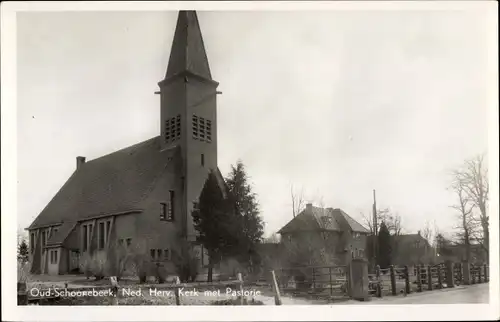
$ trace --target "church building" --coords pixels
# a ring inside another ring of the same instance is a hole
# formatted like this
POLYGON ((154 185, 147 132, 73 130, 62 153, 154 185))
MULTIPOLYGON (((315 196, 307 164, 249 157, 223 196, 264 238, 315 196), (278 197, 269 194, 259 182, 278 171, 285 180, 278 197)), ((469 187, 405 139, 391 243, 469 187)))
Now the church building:
POLYGON ((65 274, 78 270, 79 260, 83 254, 108 249, 110 245, 119 244, 132 248, 139 242, 146 245, 146 251, 153 261, 171 261, 172 252, 179 248, 179 240, 196 241, 196 233, 191 215, 209 172, 213 171, 218 179, 222 190, 225 191, 225 182, 218 168, 217 157, 217 133, 216 100, 218 83, 212 77, 197 16, 195 11, 180 11, 178 17, 165 78, 159 82, 161 132, 155 137, 93 160, 80 156, 76 158, 76 169, 53 198, 27 229, 29 231, 31 272, 35 274, 65 274))

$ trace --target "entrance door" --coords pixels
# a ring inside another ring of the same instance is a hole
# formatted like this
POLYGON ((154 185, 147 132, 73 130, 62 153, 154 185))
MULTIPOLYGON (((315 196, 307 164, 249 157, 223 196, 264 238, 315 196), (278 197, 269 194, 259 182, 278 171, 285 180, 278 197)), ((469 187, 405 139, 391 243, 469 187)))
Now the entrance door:
POLYGON ((69 272, 79 271, 79 259, 80 255, 78 251, 72 250, 70 250, 69 253, 69 272))

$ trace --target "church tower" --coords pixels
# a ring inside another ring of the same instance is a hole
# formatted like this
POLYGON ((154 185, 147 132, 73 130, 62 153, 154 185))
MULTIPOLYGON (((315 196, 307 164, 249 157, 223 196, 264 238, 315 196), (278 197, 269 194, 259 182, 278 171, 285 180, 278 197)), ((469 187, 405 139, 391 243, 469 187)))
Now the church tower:
POLYGON ((162 150, 178 146, 182 157, 182 169, 180 174, 182 206, 183 235, 193 242, 196 235, 191 214, 194 204, 198 199, 208 174, 212 170, 217 172, 217 132, 216 99, 218 83, 212 78, 196 11, 180 11, 178 17, 165 79, 159 82, 161 101, 161 144, 162 150))

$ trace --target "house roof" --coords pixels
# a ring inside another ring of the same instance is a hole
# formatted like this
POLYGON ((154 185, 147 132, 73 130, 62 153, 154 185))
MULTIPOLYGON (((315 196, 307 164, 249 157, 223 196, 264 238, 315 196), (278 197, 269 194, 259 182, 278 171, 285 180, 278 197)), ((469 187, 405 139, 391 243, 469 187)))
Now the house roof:
POLYGON ((404 244, 412 244, 416 243, 420 241, 421 242, 422 241, 428 245, 430 245, 428 241, 424 237, 419 234, 403 234, 396 236, 396 240, 397 239, 399 243, 404 244))
MULTIPOLYGON (((159 136, 82 164, 71 176, 34 221, 28 229, 66 222, 73 222, 97 216, 128 211, 141 208, 140 204, 153 188, 155 180, 165 169, 176 154, 176 148, 161 151, 159 136)), ((57 233, 63 234, 62 230, 57 233)))
POLYGON ((296 231, 319 230, 338 231, 342 231, 349 229, 355 232, 368 233, 368 230, 340 209, 313 207, 304 209, 301 213, 294 218, 278 231, 279 234, 296 231))

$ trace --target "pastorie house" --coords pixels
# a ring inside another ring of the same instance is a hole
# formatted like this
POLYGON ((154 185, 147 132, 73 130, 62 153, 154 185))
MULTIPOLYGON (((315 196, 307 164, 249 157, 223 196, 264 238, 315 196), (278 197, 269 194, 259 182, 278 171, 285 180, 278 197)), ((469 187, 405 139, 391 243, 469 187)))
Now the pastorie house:
POLYGON ((365 258, 366 240, 369 231, 346 213, 340 209, 315 207, 311 204, 307 204, 305 209, 278 231, 281 236, 281 242, 286 245, 287 243, 299 245, 300 247, 313 249, 323 248, 329 253, 331 260, 338 264, 343 265, 347 264, 354 258, 365 258))
MULTIPOLYGON (((214 171, 219 180, 221 188, 224 192, 225 184, 217 164, 217 134, 216 99, 218 83, 212 79, 196 12, 192 11, 180 11, 178 18, 165 79, 159 82, 161 132, 159 136, 87 162, 84 157, 76 157, 76 170, 29 227, 31 272, 35 274, 63 274, 78 270, 80 255, 106 249, 115 243, 131 247, 140 241, 146 241, 147 253, 151 255, 153 261, 170 261, 172 252, 179 248, 179 240, 183 239, 195 244, 196 236, 191 213, 210 171, 214 171)), ((199 245, 196 250, 204 257, 204 252, 199 245)))

